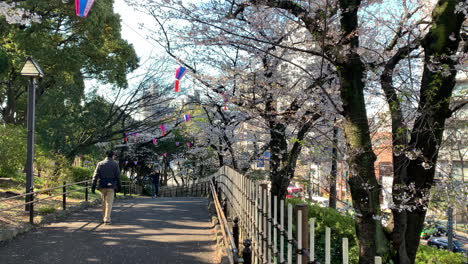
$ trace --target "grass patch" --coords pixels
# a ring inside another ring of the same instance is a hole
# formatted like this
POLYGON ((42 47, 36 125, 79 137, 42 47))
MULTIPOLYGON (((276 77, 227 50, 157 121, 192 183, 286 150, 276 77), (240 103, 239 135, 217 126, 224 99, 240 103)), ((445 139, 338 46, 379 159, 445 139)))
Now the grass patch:
POLYGON ((43 215, 48 214, 50 214, 56 212, 56 208, 54 206, 48 205, 44 205, 46 206, 42 206, 37 209, 37 211, 38 213, 43 215))

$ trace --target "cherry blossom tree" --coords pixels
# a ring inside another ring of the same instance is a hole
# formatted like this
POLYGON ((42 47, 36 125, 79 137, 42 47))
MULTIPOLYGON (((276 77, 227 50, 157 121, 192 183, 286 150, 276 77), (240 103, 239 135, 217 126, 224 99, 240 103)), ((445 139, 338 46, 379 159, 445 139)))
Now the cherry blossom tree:
MULTIPOLYGON (((276 148, 288 149, 284 135, 289 127, 277 119, 303 113, 301 124, 307 124, 315 114, 303 108, 294 109, 294 102, 311 104, 314 94, 321 93, 326 100, 321 102, 325 106, 320 113, 333 112, 342 116, 347 148, 346 158, 352 174, 349 180, 354 208, 356 212, 356 231, 360 243, 360 263, 371 263, 376 255, 385 256, 397 263, 414 263, 429 199, 429 192, 434 183, 434 174, 446 119, 467 103, 450 107, 452 92, 459 67, 466 59, 466 31, 461 27, 467 15, 467 4, 462 0, 415 1, 405 0, 383 1, 340 0, 305 1, 282 0, 214 0, 186 3, 171 1, 146 1, 146 10, 155 17, 162 34, 152 36, 176 57, 184 61, 189 57, 206 67, 191 68, 208 87, 217 87, 216 82, 242 79, 241 84, 229 86, 232 96, 239 99, 239 105, 244 106, 245 102, 254 101, 253 107, 263 111, 271 132, 271 152, 276 148), (370 95, 380 95, 389 110, 394 153, 393 210, 393 224, 385 231, 382 225, 379 198, 381 187, 376 178, 374 170, 375 155, 372 147, 369 117, 370 95), (250 64, 245 60, 238 64, 228 64, 231 71, 226 73, 226 62, 222 63, 218 57, 232 57, 237 48, 246 53, 255 63, 250 64), (282 113, 271 99, 273 95, 279 95, 293 107, 282 113), (254 75, 239 74, 238 67, 245 69, 252 66, 254 75), (296 71, 278 71, 283 64, 296 71), (278 91, 291 91, 294 95, 285 94, 278 91), (247 85, 245 89, 235 88, 242 84, 247 85), (298 84, 302 89, 293 89, 298 84)), ((291 172, 282 170, 294 164, 294 156, 285 157, 285 152, 277 151, 278 155, 271 160, 282 165, 271 169, 274 182, 274 171, 291 172)), ((273 188, 274 193, 280 194, 281 188, 273 188)))

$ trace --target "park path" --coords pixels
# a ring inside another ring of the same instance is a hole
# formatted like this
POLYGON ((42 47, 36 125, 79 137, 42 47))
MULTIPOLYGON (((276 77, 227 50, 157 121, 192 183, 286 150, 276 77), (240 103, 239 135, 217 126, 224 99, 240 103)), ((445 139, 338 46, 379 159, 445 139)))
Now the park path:
POLYGON ((136 198, 118 202, 114 206, 112 217, 113 225, 106 225, 100 224, 101 214, 100 208, 94 208, 74 214, 62 222, 54 223, 0 245, 0 264, 14 264, 25 263, 44 264, 111 263, 159 264, 198 263, 215 263, 215 242, 208 211, 208 200, 203 198, 136 198))

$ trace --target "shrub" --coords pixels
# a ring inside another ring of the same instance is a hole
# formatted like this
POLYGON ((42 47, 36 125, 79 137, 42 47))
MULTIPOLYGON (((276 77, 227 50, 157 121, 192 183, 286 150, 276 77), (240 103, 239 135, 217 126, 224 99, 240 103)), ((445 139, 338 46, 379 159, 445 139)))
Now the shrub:
MULTIPOLYGON (((349 250, 349 259, 350 263, 358 263, 358 253, 357 240, 355 230, 354 219, 351 217, 342 215, 334 209, 321 207, 317 205, 297 198, 289 199, 288 200, 293 206, 300 203, 308 203, 308 214, 309 218, 315 218, 315 251, 316 259, 323 263, 325 259, 325 228, 327 227, 331 228, 331 257, 332 255, 331 263, 342 264, 342 238, 348 238, 349 250)), ((297 219, 293 221, 296 223, 297 219)))
MULTIPOLYGON (((331 227, 331 254, 332 258, 331 263, 342 263, 341 256, 342 258, 342 238, 347 237, 349 242, 349 263, 358 263, 358 258, 359 254, 356 234, 355 231, 355 222, 352 217, 342 215, 335 210, 330 208, 324 208, 306 201, 297 198, 287 199, 293 206, 300 203, 308 203, 308 208, 309 218, 315 218, 315 234, 316 246, 315 250, 316 258, 322 263, 325 258, 325 227, 331 227)), ((424 245, 420 245, 417 254, 415 264, 437 264, 441 263, 460 264, 466 264, 465 257, 460 253, 455 253, 445 250, 438 249, 424 245)), ((296 223, 296 218, 293 223, 296 223)))
POLYGON ((91 179, 93 174, 93 170, 88 168, 80 167, 71 167, 70 170, 70 175, 73 182, 79 182, 91 179))
POLYGON ((454 253, 447 250, 443 250, 435 248, 430 246, 424 245, 420 245, 417 252, 415 264, 420 264, 439 264, 437 263, 463 264, 467 263, 465 257, 460 253, 454 253))
POLYGON ((24 168, 24 164, 26 163, 26 130, 19 126, 11 126, 9 125, 5 126, 1 125, 0 128, 0 177, 14 178, 24 180, 24 172, 22 172, 24 168))

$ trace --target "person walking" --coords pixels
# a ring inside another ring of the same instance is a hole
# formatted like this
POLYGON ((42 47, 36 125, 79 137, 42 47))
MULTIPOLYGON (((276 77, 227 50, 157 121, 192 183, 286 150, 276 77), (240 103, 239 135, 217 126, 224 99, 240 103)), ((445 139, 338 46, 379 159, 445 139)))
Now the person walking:
POLYGON ((120 192, 121 188, 120 170, 118 164, 114 160, 114 151, 108 151, 106 159, 98 163, 96 167, 92 181, 92 192, 94 195, 97 185, 101 195, 103 214, 103 220, 104 224, 111 224, 111 212, 113 204, 114 196, 115 191, 120 192))
POLYGON ((153 198, 156 198, 158 194, 159 188, 160 174, 159 170, 156 170, 156 168, 150 176, 151 180, 153 184, 153 198))

